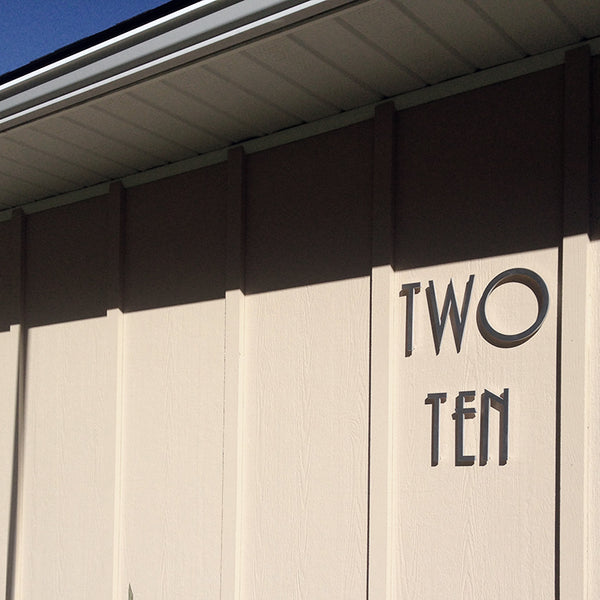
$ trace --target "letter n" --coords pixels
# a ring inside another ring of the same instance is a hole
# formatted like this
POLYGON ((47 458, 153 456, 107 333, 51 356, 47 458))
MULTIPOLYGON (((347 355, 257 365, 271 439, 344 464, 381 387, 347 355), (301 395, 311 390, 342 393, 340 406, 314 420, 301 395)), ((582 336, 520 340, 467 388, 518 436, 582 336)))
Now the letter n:
POLYGON ((508 462, 508 428, 509 406, 509 389, 505 388, 502 394, 498 396, 485 389, 481 399, 480 443, 480 465, 486 465, 489 457, 488 449, 489 443, 489 418, 490 406, 499 412, 499 464, 504 465, 508 462))

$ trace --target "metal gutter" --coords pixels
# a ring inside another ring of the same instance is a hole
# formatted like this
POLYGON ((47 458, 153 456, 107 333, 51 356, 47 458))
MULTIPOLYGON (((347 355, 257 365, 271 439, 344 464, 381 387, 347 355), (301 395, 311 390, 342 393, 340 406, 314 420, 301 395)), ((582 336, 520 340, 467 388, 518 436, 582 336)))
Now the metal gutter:
MULTIPOLYGON (((147 10, 98 32, 92 34, 61 47, 32 61, 0 75, 0 87, 5 84, 16 80, 36 71, 40 72, 47 67, 55 68, 64 59, 68 61, 73 57, 95 46, 106 45, 112 46, 112 41, 124 34, 129 34, 135 30, 159 22, 168 22, 189 11, 192 5, 197 5, 200 0, 168 0, 170 1, 147 10)), ((220 0, 224 4, 232 4, 238 0, 220 0)), ((207 10, 217 10, 214 2, 207 10)))
POLYGON ((0 85, 0 132, 50 113, 128 85, 293 24, 356 1, 352 0, 243 0, 235 2, 224 0, 204 0, 165 16, 0 85))

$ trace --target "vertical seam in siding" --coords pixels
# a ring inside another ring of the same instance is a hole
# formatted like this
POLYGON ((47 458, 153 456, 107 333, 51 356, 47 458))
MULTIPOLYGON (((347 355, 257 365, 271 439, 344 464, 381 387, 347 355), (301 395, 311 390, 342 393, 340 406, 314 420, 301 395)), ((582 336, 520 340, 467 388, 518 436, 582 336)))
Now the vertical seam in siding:
POLYGON ((116 334, 116 344, 114 392, 115 411, 114 482, 112 582, 112 594, 113 600, 123 597, 121 593, 122 514, 121 516, 123 475, 123 430, 124 408, 123 385, 124 361, 124 322, 123 309, 124 275, 123 263, 124 259, 125 229, 124 225, 126 196, 126 191, 119 181, 110 185, 107 203, 107 255, 106 274, 107 296, 107 319, 109 326, 113 321, 116 334))
POLYGON ((583 46, 566 53, 564 72, 564 141, 563 236, 559 277, 561 302, 558 326, 559 348, 558 360, 559 384, 557 402, 557 442, 557 484, 558 488, 556 512, 557 523, 556 538, 557 561, 556 588, 556 599, 586 598, 587 446, 586 426, 587 412, 586 352, 587 272, 589 242, 591 109, 590 99, 590 47, 583 46))
POLYGON ((234 600, 240 597, 241 541, 242 464, 243 452, 244 352, 244 290, 245 268, 245 157, 242 146, 228 152, 226 263, 224 374, 222 497, 221 550, 221 587, 220 594, 222 600, 234 600))
POLYGON ((18 330, 18 352, 16 402, 11 493, 9 533, 6 574, 6 600, 14 600, 21 597, 22 576, 23 498, 23 488, 25 441, 25 393, 27 358, 27 333, 25 299, 26 251, 26 217, 22 210, 18 209, 12 213, 12 243, 16 253, 14 285, 13 291, 15 300, 14 313, 11 317, 11 321, 16 318, 18 330))
POLYGON ((395 107, 391 102, 377 107, 375 112, 373 146, 371 301, 370 305, 369 406, 368 526, 367 577, 366 597, 370 600, 391 600, 391 547, 390 543, 391 507, 391 460, 393 387, 392 358, 393 272, 394 174, 395 107))

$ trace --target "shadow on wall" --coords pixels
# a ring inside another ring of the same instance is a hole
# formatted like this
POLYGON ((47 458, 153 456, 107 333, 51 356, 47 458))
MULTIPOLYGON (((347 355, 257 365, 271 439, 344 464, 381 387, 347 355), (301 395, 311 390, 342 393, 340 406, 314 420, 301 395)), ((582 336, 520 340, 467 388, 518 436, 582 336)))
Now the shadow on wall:
MULTIPOLYGON (((395 265, 396 270, 556 246, 560 243, 562 200, 562 68, 555 68, 397 113, 396 129, 396 206, 395 265)), ((371 266, 371 211, 373 124, 369 121, 246 157, 246 208, 245 291, 249 294, 369 275, 371 266)), ((122 307, 125 312, 224 298, 227 230, 227 164, 221 164, 127 190, 124 213, 124 239, 122 259, 122 307)), ((106 256, 118 233, 110 230, 106 196, 26 216, 25 313, 28 327, 101 316, 111 307, 109 283, 115 279, 106 256)), ((15 254, 10 222, 0 223, 0 275, 5 283, 0 299, 0 325, 4 330, 17 320, 14 304, 15 254)))
MULTIPOLYGON (((558 246, 562 235, 562 188, 563 69, 559 67, 400 112, 396 118, 395 245, 394 268, 398 270, 558 246)), ((20 249, 15 241, 14 222, 0 223, 0 330, 24 319, 27 328, 106 315, 114 305, 113 281, 121 279, 121 308, 126 312, 225 298, 226 280, 228 167, 221 164, 127 190, 122 216, 123 232, 120 273, 108 256, 120 240, 107 196, 26 216, 25 222, 24 309, 19 308, 20 249)), ((246 157, 245 293, 251 294, 371 275, 372 238, 373 122, 369 121, 246 157)), ((15 509, 16 476, 13 472, 13 514, 15 509)), ((21 354, 25 354, 26 330, 21 339, 21 354)), ((600 95, 596 89, 596 107, 600 102, 600 95)), ((15 461, 19 442, 15 437, 15 461)))

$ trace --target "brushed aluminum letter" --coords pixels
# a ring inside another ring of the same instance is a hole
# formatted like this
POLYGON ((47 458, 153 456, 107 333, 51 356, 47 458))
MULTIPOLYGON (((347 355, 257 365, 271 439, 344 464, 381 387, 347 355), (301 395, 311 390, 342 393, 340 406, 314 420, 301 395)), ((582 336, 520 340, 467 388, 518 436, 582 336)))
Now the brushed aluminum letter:
POLYGON ((439 431, 440 409, 440 403, 444 403, 447 398, 447 393, 429 393, 425 401, 425 404, 432 404, 432 417, 431 440, 431 466, 437 466, 439 462, 439 431))
POLYGON ((509 389, 505 387, 503 393, 498 396, 485 389, 481 399, 480 447, 480 465, 486 465, 489 457, 489 417, 490 405, 499 412, 499 465, 505 465, 508 460, 508 430, 509 408, 509 389))
POLYGON ((420 292, 420 282, 415 283, 403 284, 401 289, 400 296, 406 296, 407 301, 406 302, 405 351, 405 356, 411 356, 413 349, 413 334, 414 312, 414 295, 420 292))
POLYGON ((429 286, 426 291, 430 316, 430 318, 436 353, 439 354, 441 343, 446 321, 449 313, 456 348, 457 352, 460 352, 466 321, 474 278, 473 273, 466 284, 462 307, 461 311, 459 316, 457 301, 455 294, 452 280, 449 282, 446 293, 441 315, 439 315, 434 285, 433 281, 429 280, 429 286))
POLYGON ((476 456, 464 454, 464 419, 474 418, 476 413, 476 408, 467 408, 463 405, 465 401, 469 402, 474 400, 475 396, 475 391, 461 391, 456 398, 455 413, 451 416, 455 421, 455 464, 458 466, 469 466, 474 464, 476 456))
POLYGON ((507 348, 514 347, 527 341, 539 330, 547 314, 549 306, 549 295, 547 287, 543 279, 536 272, 523 268, 514 268, 502 272, 491 280, 485 290, 479 302, 477 310, 477 325, 482 336, 491 344, 498 347, 507 348), (508 282, 515 282, 523 284, 530 288, 535 295, 538 303, 538 314, 534 323, 527 329, 519 333, 510 335, 500 333, 491 326, 486 315, 486 303, 487 299, 494 289, 508 282))

